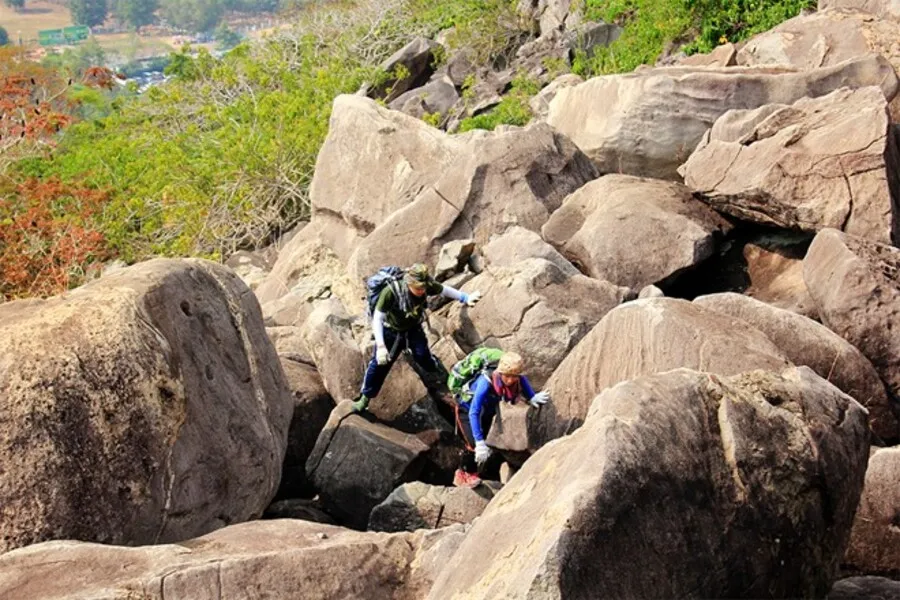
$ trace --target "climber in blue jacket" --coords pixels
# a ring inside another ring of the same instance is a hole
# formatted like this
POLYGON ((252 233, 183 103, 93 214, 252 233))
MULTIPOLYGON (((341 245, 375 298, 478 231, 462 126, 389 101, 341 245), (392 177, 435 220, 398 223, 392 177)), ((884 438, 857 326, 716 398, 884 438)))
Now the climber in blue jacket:
POLYGON ((464 487, 475 487, 481 483, 476 470, 491 456, 491 451, 485 442, 485 438, 490 429, 500 401, 515 403, 520 396, 524 397, 532 407, 538 408, 550 400, 549 392, 544 391, 535 393, 527 377, 523 374, 524 361, 519 354, 512 352, 505 352, 497 364, 497 369, 485 371, 471 381, 466 392, 458 399, 456 416, 457 428, 462 434, 466 449, 463 454, 460 468, 455 472, 454 485, 464 487))

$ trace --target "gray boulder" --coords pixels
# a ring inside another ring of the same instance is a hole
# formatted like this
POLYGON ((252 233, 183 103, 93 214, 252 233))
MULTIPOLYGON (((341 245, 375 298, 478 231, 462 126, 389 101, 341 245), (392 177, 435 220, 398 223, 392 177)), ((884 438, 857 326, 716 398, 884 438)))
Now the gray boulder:
POLYGON ((707 206, 692 197, 690 190, 681 184, 622 175, 608 175, 588 183, 574 192, 550 218, 541 230, 543 237, 586 274, 592 277, 637 290, 669 279, 709 258, 715 250, 716 239, 731 229, 731 225, 707 206))
POLYGON ((428 599, 559 598, 787 598, 824 596, 830 588, 846 543, 865 473, 868 444, 865 409, 805 367, 776 374, 757 370, 727 378, 683 369, 622 383, 598 396, 582 429, 539 450, 490 503, 433 584, 428 599))
POLYGON ((669 67, 647 69, 628 74, 596 77, 576 86, 561 89, 551 103, 547 121, 555 129, 568 137, 593 160, 601 173, 619 173, 664 179, 680 179, 677 169, 691 154, 705 133, 721 115, 732 109, 753 109, 772 103, 790 104, 802 98, 823 96, 841 87, 880 86, 887 101, 896 96, 898 83, 893 67, 881 56, 869 55, 836 65, 802 72, 779 67, 736 67, 714 68, 669 67))
POLYGON ((787 358, 763 333, 743 320, 727 316, 680 299, 668 298, 650 298, 626 303, 611 310, 565 357, 545 386, 554 400, 529 417, 529 441, 532 449, 538 448, 552 440, 572 432, 582 424, 595 397, 605 389, 633 378, 683 367, 716 374, 731 375, 751 369, 763 369, 777 372, 790 365, 787 358))
POLYGON ((306 473, 319 492, 323 506, 343 523, 358 529, 365 529, 372 509, 386 498, 400 484, 414 479, 421 470, 428 447, 413 435, 400 432, 383 425, 371 422, 353 412, 350 401, 344 401, 335 408, 320 435, 306 465, 306 473))
POLYGON ((0 507, 0 552, 51 539, 69 538, 113 544, 151 544, 178 541, 259 516, 272 499, 279 483, 293 405, 279 360, 263 326, 259 305, 249 288, 229 269, 208 261, 155 259, 111 273, 82 287, 53 298, 0 304, 0 507))
MULTIPOLYGON (((755 223, 814 232, 829 227, 885 243, 897 236, 900 225, 892 212, 895 194, 900 193, 900 181, 895 173, 900 165, 900 156, 882 91, 877 86, 853 90, 845 88, 821 97, 802 99, 791 105, 775 105, 737 114, 744 120, 744 127, 723 132, 717 130, 718 120, 680 170, 686 184, 717 210, 755 223)), ((722 121, 734 120, 732 114, 724 114, 722 121)))

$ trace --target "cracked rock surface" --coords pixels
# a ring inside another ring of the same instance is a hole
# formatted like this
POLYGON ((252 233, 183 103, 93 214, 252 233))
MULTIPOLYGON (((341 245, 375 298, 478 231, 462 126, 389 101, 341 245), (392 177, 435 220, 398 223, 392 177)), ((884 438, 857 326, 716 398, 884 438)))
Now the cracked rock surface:
POLYGON ((578 344, 564 359, 546 385, 554 401, 542 408, 529 419, 529 444, 534 449, 574 430, 583 423, 594 398, 605 389, 625 380, 682 367, 729 376, 750 369, 765 369, 778 372, 790 364, 782 352, 760 331, 745 321, 718 313, 684 300, 668 298, 649 298, 626 303, 611 310, 578 344))
POLYGON ((429 596, 433 600, 515 598, 825 597, 846 544, 864 477, 869 446, 865 409, 804 366, 777 373, 754 371, 728 377, 681 369, 633 380, 608 389, 597 398, 580 430, 539 450, 489 504, 438 577, 429 596))
POLYGON ((631 290, 566 270, 544 258, 528 258, 520 261, 516 266, 491 268, 463 286, 466 291, 480 290, 485 294, 474 311, 455 302, 448 309, 448 328, 462 348, 471 349, 482 344, 520 353, 527 361, 527 373, 536 390, 540 388, 567 354, 607 312, 634 294, 631 290))
POLYGON ((717 210, 756 223, 812 231, 830 227, 883 243, 896 239, 899 225, 892 209, 892 198, 897 192, 898 152, 882 89, 873 86, 854 90, 843 88, 819 98, 805 98, 790 105, 767 105, 755 110, 730 111, 717 120, 681 169, 686 184, 717 210))
POLYGON ((900 418, 900 347, 900 338, 895 330, 900 319, 900 249, 872 242, 830 229, 817 233, 803 262, 804 279, 819 313, 823 324, 855 346, 869 359, 884 382, 894 401, 892 408, 896 417, 900 418))
POLYGON ((716 238, 730 230, 730 224, 706 205, 693 198, 688 188, 678 183, 621 175, 606 175, 585 185, 571 195, 542 228, 543 237, 589 276, 637 290, 666 280, 710 257, 714 253, 716 238))
POLYGON ((870 456, 862 495, 851 533, 850 541, 844 562, 853 570, 865 573, 879 573, 895 577, 900 574, 900 485, 900 447, 878 449, 870 456))
POLYGON ((437 565, 443 564, 462 536, 461 526, 445 528, 439 532, 422 531, 391 534, 357 532, 340 527, 292 519, 240 523, 180 544, 128 548, 70 541, 47 542, 0 556, 0 597, 52 600, 139 598, 143 600, 241 600, 251 598, 339 598, 349 600, 388 598, 399 600, 418 600, 424 596, 433 579, 437 565))
POLYGON ((279 360, 263 326, 259 305, 250 290, 229 269, 207 261, 157 259, 111 274, 71 292, 49 299, 5 303, 0 308, 0 453, 5 457, 0 472, 0 552, 50 539, 70 538, 113 544, 145 544, 178 541, 261 515, 279 483, 293 405, 279 360))

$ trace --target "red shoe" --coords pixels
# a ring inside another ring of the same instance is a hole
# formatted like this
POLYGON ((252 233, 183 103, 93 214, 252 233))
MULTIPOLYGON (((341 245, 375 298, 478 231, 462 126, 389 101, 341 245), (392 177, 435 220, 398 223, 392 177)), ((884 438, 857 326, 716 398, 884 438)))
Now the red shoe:
POLYGON ((454 476, 453 485, 459 487, 475 488, 482 483, 482 481, 477 474, 464 472, 462 469, 457 469, 454 476))

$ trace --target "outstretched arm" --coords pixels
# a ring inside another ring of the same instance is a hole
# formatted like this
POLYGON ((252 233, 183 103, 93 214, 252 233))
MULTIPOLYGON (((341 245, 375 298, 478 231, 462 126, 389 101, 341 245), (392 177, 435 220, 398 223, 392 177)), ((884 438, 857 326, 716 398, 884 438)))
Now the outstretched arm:
POLYGON ((441 291, 441 296, 456 300, 466 305, 473 306, 480 299, 481 295, 480 291, 473 292, 471 295, 444 284, 441 291))

